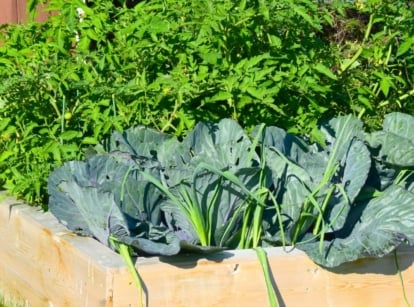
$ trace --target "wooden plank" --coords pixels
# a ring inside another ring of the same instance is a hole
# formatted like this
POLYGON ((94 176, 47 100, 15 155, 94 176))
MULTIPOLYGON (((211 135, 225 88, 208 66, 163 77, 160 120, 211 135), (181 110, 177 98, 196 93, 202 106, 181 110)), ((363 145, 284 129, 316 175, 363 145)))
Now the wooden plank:
MULTIPOLYGON (((271 248, 267 250, 274 279, 282 306, 302 306, 306 301, 306 306, 406 306, 404 301, 399 277, 397 276, 393 257, 389 256, 379 259, 367 259, 344 265, 337 269, 328 271, 315 264, 302 252, 295 250, 287 254, 280 248, 271 248)), ((264 279, 254 251, 250 250, 244 250, 235 252, 228 252, 206 258, 190 261, 181 257, 175 257, 171 259, 161 258, 159 262, 152 259, 138 264, 139 271, 148 289, 149 300, 155 306, 163 306, 167 301, 172 306, 249 306, 256 304, 264 307, 267 302, 264 279)), ((399 264, 403 270, 405 286, 410 300, 414 304, 414 283, 413 248, 399 250, 399 264)))
MULTIPOLYGON (((27 11, 26 13, 27 0, 16 0, 17 2, 17 19, 19 23, 26 23, 27 21, 27 11)), ((47 20, 50 14, 46 9, 48 5, 38 5, 36 9, 37 11, 36 21, 41 22, 43 22, 47 20)))
POLYGON ((17 0, 2 0, 1 6, 0 9, 0 24, 9 23, 15 23, 18 21, 17 10, 17 0))
MULTIPOLYGON (((44 213, 9 198, 0 203, 0 289, 11 296, 25 299, 33 306, 139 306, 139 296, 131 277, 119 255, 92 239, 74 236, 49 213, 44 213)), ((267 293, 261 269, 254 250, 224 251, 210 256, 183 255, 172 257, 139 258, 136 264, 144 283, 147 306, 267 306, 267 293)), ((282 306, 405 306, 401 284, 397 274, 393 256, 389 255, 380 259, 367 259, 344 265, 332 270, 326 270, 313 263, 305 254, 297 250, 286 253, 280 248, 269 248, 267 252, 274 280, 282 306)), ((401 248, 398 252, 398 259, 402 272, 409 301, 414 305, 414 248, 401 248)))
MULTIPOLYGON (((27 15, 26 10, 27 0, 1 0, 0 9, 0 24, 11 23, 27 23, 27 15)), ((36 21, 43 22, 47 20, 52 13, 46 10, 47 5, 37 5, 37 14, 36 21)))
MULTIPOLYGON (((51 215, 8 198, 0 204, 0 289, 11 297, 24 298, 33 306, 112 306, 114 301, 113 281, 120 276, 129 274, 119 256, 98 242, 90 238, 84 238, 73 235, 51 215)), ((121 294, 136 300, 136 288, 126 285, 121 294)))

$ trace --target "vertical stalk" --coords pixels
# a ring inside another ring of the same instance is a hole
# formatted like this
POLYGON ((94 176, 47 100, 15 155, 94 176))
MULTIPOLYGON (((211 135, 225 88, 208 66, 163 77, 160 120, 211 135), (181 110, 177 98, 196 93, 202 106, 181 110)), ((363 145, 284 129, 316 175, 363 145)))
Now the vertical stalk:
POLYGON ((113 116, 115 117, 117 116, 116 107, 115 96, 116 95, 112 94, 112 100, 113 116))
POLYGON ((411 307, 411 305, 408 299, 403 278, 401 272, 398 261, 398 257, 397 252, 398 251, 394 250, 394 260, 398 276, 399 277, 402 288, 403 296, 405 302, 407 306, 407 307, 411 307))
MULTIPOLYGON (((64 95, 63 98, 62 105, 61 122, 61 133, 63 133, 65 129, 65 118, 66 100, 64 95)), ((60 143, 63 144, 63 140, 64 139, 60 138, 60 143)))
POLYGON ((263 248, 259 247, 255 248, 255 249, 257 256, 262 268, 265 280, 268 296, 269 303, 270 307, 279 307, 279 304, 277 299, 276 292, 273 286, 270 267, 268 262, 266 253, 263 248))
MULTIPOLYGON (((352 66, 357 60, 362 53, 364 49, 363 46, 360 46, 360 47, 350 61, 347 62, 342 64, 341 67, 340 72, 338 73, 342 74, 352 66)), ((364 38, 362 43, 363 43, 368 39, 372 29, 374 17, 376 15, 372 14, 371 13, 369 20, 366 31, 365 32, 364 38)))
POLYGON ((143 287, 141 279, 137 270, 133 262, 131 255, 131 251, 129 246, 123 243, 118 241, 115 237, 110 236, 109 240, 115 247, 116 248, 123 259, 126 265, 132 276, 134 282, 139 292, 139 297, 140 307, 141 307, 145 306, 143 298, 143 287))

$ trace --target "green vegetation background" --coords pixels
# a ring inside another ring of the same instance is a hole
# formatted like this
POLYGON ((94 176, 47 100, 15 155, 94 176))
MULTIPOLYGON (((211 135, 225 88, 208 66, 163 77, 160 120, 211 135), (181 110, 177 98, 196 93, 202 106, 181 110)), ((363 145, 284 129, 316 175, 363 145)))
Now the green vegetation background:
MULTIPOLYGON (((48 8, 56 13, 47 22, 22 25, 5 25, 1 27, 0 62, 0 181, 3 188, 35 205, 47 204, 46 180, 51 171, 65 161, 82 158, 88 148, 102 141, 114 129, 122 130, 134 125, 144 125, 181 136, 201 120, 215 120, 227 117, 233 118, 248 130, 259 123, 275 125, 297 134, 306 135, 315 142, 320 141, 319 122, 341 114, 353 113, 363 120, 368 131, 377 129, 386 113, 398 111, 414 115, 413 97, 414 93, 414 1, 367 0, 363 1, 259 0, 226 0, 204 1, 166 0, 136 1, 89 0, 88 7, 80 0, 50 0, 48 8)), ((33 10, 40 1, 30 0, 28 9, 33 10)))

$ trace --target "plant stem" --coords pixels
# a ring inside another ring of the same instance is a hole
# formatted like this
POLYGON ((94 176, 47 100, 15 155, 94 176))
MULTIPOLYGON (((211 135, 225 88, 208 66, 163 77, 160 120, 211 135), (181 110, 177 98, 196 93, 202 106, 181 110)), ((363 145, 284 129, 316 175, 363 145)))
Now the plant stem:
POLYGON ((399 277, 402 288, 403 295, 404 299, 405 302, 408 307, 411 307, 411 305, 408 299, 405 288, 404 282, 399 265, 398 260, 397 250, 395 248, 394 253, 394 260, 397 271, 397 273, 399 277))
MULTIPOLYGON (((403 100, 409 98, 410 96, 414 96, 414 89, 413 89, 408 92, 402 95, 396 99, 395 99, 397 103, 400 103, 402 99, 403 100)), ((387 100, 382 102, 378 105, 381 107, 383 107, 389 104, 390 102, 391 101, 387 100)))
POLYGON ((109 240, 115 247, 125 262, 127 266, 127 267, 131 274, 134 282, 138 288, 140 301, 140 306, 142 307, 145 305, 143 299, 143 288, 142 284, 141 279, 135 266, 132 260, 129 246, 121 242, 120 242, 115 238, 111 236, 110 236, 109 240))
POLYGON ((270 307, 278 307, 279 305, 276 294, 276 292, 273 286, 271 278, 271 271, 268 263, 267 256, 267 255, 264 249, 260 247, 256 247, 255 250, 262 268, 264 275, 267 290, 270 307))
POLYGON ((324 198, 323 203, 321 207, 321 212, 318 216, 313 229, 313 233, 314 235, 318 235, 320 231, 321 224, 323 221, 323 214, 325 211, 330 200, 332 195, 336 188, 336 186, 334 185, 329 188, 327 193, 325 197, 324 198))
MULTIPOLYGON (((348 62, 342 64, 339 73, 342 74, 352 66, 357 60, 362 53, 364 49, 363 46, 360 46, 360 47, 350 61, 346 61, 348 62)), ((368 38, 371 32, 372 28, 374 21, 373 23, 374 18, 374 14, 371 14, 364 37, 362 44, 363 43, 368 39, 368 38)))
MULTIPOLYGON (((61 133, 63 133, 65 129, 65 115, 64 117, 66 110, 65 112, 66 107, 66 103, 65 96, 63 96, 62 105, 61 123, 61 133)), ((61 137, 60 142, 62 144, 63 144, 63 140, 61 137)))

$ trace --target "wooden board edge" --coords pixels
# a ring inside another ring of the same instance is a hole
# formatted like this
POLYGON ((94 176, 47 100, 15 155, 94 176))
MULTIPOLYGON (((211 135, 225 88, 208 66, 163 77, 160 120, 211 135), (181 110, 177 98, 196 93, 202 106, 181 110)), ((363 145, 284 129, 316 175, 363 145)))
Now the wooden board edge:
MULTIPOLYGON (((21 259, 7 256, 7 249, 12 249, 20 245, 35 242, 39 245, 40 251, 25 258, 27 262, 36 260, 35 264, 43 264, 40 281, 32 280, 39 284, 47 282, 52 287, 56 285, 46 278, 59 278, 62 264, 49 265, 41 259, 41 250, 50 244, 54 246, 46 256, 53 258, 61 257, 68 270, 66 277, 60 277, 67 283, 78 281, 76 289, 84 293, 90 291, 88 295, 83 295, 80 305, 107 306, 139 306, 138 298, 139 294, 128 271, 119 255, 91 238, 79 237, 71 233, 50 214, 29 206, 12 198, 6 198, 0 204, 0 223, 9 227, 0 229, 0 271, 12 275, 22 263, 15 263, 16 270, 11 270, 2 260, 12 261, 21 259), (47 274, 47 270, 55 270, 60 273, 47 274), (77 258, 80 263, 76 263, 72 258, 77 258), (24 235, 32 238, 23 240, 24 235), (84 281, 78 282, 85 277, 84 281)), ((194 304, 200 307, 216 305, 225 306, 248 306, 255 302, 267 303, 267 295, 261 267, 253 250, 239 250, 235 251, 225 251, 211 255, 141 258, 137 259, 136 266, 144 283, 144 296, 150 306, 186 306, 194 304)), ((388 255, 382 258, 363 259, 331 270, 325 270, 314 263, 302 252, 296 249, 287 254, 282 248, 266 248, 272 273, 274 285, 282 303, 288 306, 306 302, 317 302, 317 306, 342 306, 340 302, 347 302, 347 306, 386 306, 405 306, 400 280, 397 274, 393 255, 388 255)), ((27 298, 27 292, 32 292, 30 301, 42 305, 46 303, 62 306, 69 306, 68 298, 57 300, 59 296, 64 297, 61 286, 43 292, 31 284, 31 280, 18 278, 11 284, 16 288, 22 287, 30 289, 22 294, 22 298, 27 298)), ((398 261, 400 265, 409 301, 414 305, 414 247, 404 246, 398 249, 398 261)), ((80 295, 73 288, 67 296, 77 294, 79 299, 80 295)))

